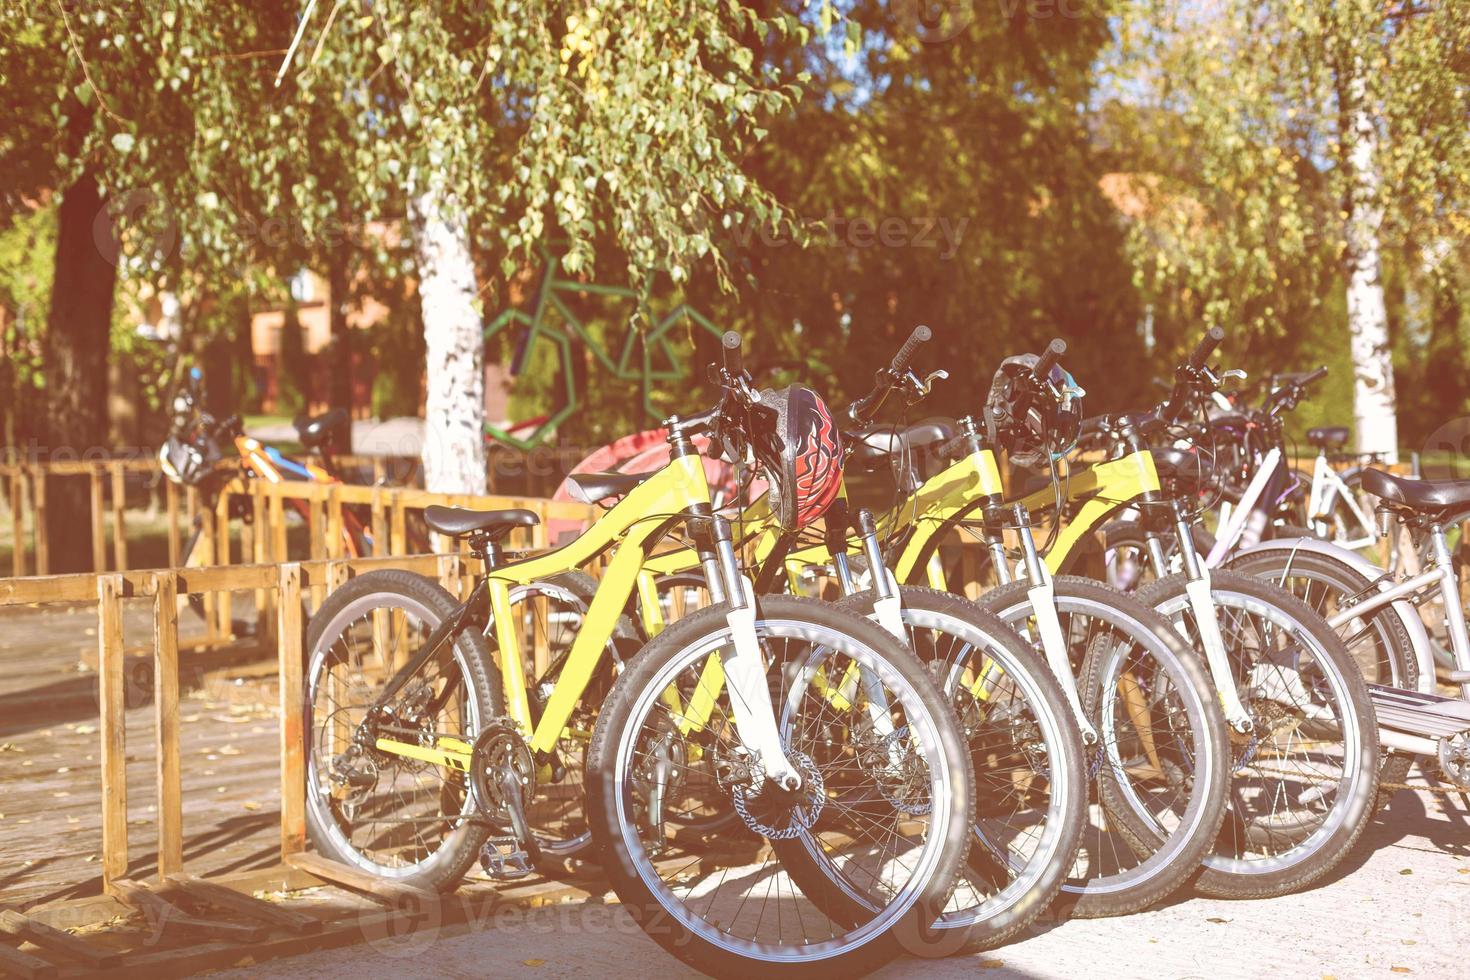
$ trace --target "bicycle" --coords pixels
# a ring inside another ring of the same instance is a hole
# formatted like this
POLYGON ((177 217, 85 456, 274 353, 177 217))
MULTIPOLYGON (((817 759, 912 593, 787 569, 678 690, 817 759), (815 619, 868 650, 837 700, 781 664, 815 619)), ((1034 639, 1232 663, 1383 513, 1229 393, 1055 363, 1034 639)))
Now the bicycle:
MULTIPOLYGON (((425 516, 436 531, 467 540, 486 568, 468 600, 457 604, 429 581, 391 572, 364 574, 333 593, 312 623, 309 670, 308 825, 319 849, 378 874, 441 889, 456 883, 481 849, 490 865, 533 861, 536 844, 525 822, 525 802, 557 776, 557 748, 600 663, 651 548, 674 526, 688 526, 715 604, 668 627, 622 665, 598 713, 587 747, 587 819, 612 884, 635 919, 668 951, 701 970, 725 976, 748 971, 754 959, 775 972, 834 975, 870 969, 899 952, 901 937, 919 937, 942 910, 966 852, 975 803, 969 751, 952 713, 921 664, 878 626, 829 604, 795 597, 757 596, 740 570, 727 521, 714 513, 694 434, 712 434, 743 452, 769 438, 768 393, 749 390, 740 362, 738 335, 726 334, 720 404, 707 412, 668 420, 671 464, 636 487, 580 538, 544 556, 512 559, 499 546, 509 530, 535 522, 530 512, 433 509, 425 516), (611 557, 579 633, 545 698, 530 696, 512 620, 511 590, 578 567, 609 550, 611 557), (772 857, 736 868, 681 851, 664 818, 678 809, 688 759, 706 757, 745 826, 768 839, 772 857), (395 802, 425 811, 392 821, 398 828, 425 826, 436 836, 407 841, 375 832, 353 841, 351 818, 361 812, 380 825, 376 810, 395 802), (332 675, 362 647, 373 656, 350 703, 314 705, 319 692, 354 689, 332 675), (426 638, 399 663, 392 614, 426 638), (408 784, 394 796, 373 792, 386 775, 408 784), (794 913, 767 915, 772 893, 794 913), (439 781, 426 789, 416 781, 431 772, 439 781), (501 670, 492 671, 491 639, 501 670)), ((767 472, 774 485, 790 474, 767 472)))
MULTIPOLYGON (((1231 729, 1230 802, 1225 826, 1196 883, 1200 891, 1225 897, 1280 895, 1304 887, 1335 867, 1364 829, 1376 791, 1377 753, 1368 694, 1339 639, 1320 617, 1288 593, 1243 575, 1211 568, 1194 547, 1199 534, 1185 510, 1200 497, 1200 459, 1174 449, 1154 452, 1148 444, 1219 388, 1219 379, 1205 364, 1224 334, 1213 330, 1178 369, 1171 396, 1153 412, 1096 419, 1093 426, 1109 450, 1108 458, 1026 498, 1025 505, 1047 507, 1046 494, 1054 494, 1052 509, 1073 508, 1045 561, 1060 570, 1079 558, 1081 542, 1104 528, 1111 583, 1138 587, 1140 569, 1151 571, 1155 579, 1135 593, 1144 605, 1165 616, 1204 658, 1210 688, 1217 692, 1231 729), (1108 524, 1124 513, 1138 518, 1121 526, 1108 524)), ((991 563, 1004 573, 1003 555, 991 563)))

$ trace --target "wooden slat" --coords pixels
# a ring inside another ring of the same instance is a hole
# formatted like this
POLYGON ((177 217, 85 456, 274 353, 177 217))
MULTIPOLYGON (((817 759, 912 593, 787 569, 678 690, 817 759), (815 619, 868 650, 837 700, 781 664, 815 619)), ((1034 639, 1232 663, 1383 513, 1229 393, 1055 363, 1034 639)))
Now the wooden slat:
POLYGON ((186 874, 167 876, 166 883, 194 899, 299 933, 306 934, 320 932, 323 925, 321 921, 261 900, 218 883, 186 874))
POLYGON ((60 975, 58 968, 48 961, 23 952, 0 942, 0 966, 4 971, 29 980, 49 980, 60 975))
POLYGON ((115 567, 119 571, 128 569, 128 562, 124 512, 126 503, 125 484, 125 470, 119 463, 111 465, 112 510, 113 518, 113 544, 115 567))
POLYGON ((281 725, 281 844, 283 858, 288 859, 305 849, 305 818, 304 699, 301 605, 301 567, 294 562, 280 566, 278 624, 281 725))
POLYGON ((341 558, 347 551, 344 540, 341 485, 331 485, 326 507, 327 513, 325 536, 325 543, 327 551, 326 557, 333 559, 341 558))
POLYGON ((378 877, 310 852, 289 855, 285 862, 293 867, 313 875, 325 881, 361 892, 394 905, 405 902, 416 903, 420 909, 437 904, 439 897, 436 893, 409 885, 378 877))
POLYGON ((167 522, 168 561, 171 568, 177 568, 181 560, 181 539, 179 527, 179 514, 178 485, 171 480, 164 479, 167 522))
MULTIPOLYGON (((230 504, 231 492, 228 488, 219 494, 216 504, 215 523, 217 542, 211 563, 218 566, 227 566, 231 564, 230 518, 230 504)), ((224 637, 232 635, 233 622, 231 593, 223 589, 216 597, 216 613, 217 620, 216 635, 224 637)))
POLYGON ((32 475, 32 495, 33 533, 36 559, 35 564, 35 574, 42 576, 49 575, 49 540, 47 523, 46 480, 47 475, 45 469, 36 469, 32 475))
POLYGON ((373 538, 373 553, 377 556, 389 555, 389 536, 387 514, 383 501, 381 492, 375 492, 371 504, 371 527, 373 538))
POLYGON ((145 915, 154 928, 185 928, 214 937, 244 943, 258 942, 268 936, 269 930, 262 926, 199 919, 190 915, 138 882, 124 878, 113 882, 113 890, 119 899, 145 915))
POLYGON ((114 573, 97 577, 98 600, 99 686, 101 745, 100 761, 102 806, 102 865, 104 886, 110 888, 112 882, 126 876, 128 863, 125 712, 124 662, 125 658, 121 603, 124 576, 114 573))
POLYGON ((90 502, 91 512, 93 571, 100 574, 107 571, 103 487, 101 470, 93 470, 90 474, 90 502))
POLYGON ((387 554, 394 555, 405 555, 409 552, 406 529, 406 511, 400 497, 394 494, 391 513, 391 541, 390 548, 387 554))
POLYGON ((176 582, 172 572, 160 572, 155 575, 154 624, 158 845, 158 866, 160 878, 183 870, 183 824, 180 755, 179 701, 180 689, 176 582))
POLYGON ((25 575, 24 521, 24 510, 22 488, 24 478, 22 468, 16 467, 9 476, 12 553, 12 573, 16 578, 25 575))
MULTIPOLYGON (((201 500, 199 506, 199 532, 190 560, 196 564, 206 567, 214 565, 216 534, 216 512, 201 500)), ((203 591, 203 609, 207 635, 210 639, 219 638, 216 596, 211 592, 191 587, 188 592, 203 591)))
POLYGON ((82 962, 96 969, 102 969, 117 965, 122 959, 117 952, 96 947, 78 937, 12 910, 0 911, 0 931, 16 938, 29 941, 37 946, 82 962))

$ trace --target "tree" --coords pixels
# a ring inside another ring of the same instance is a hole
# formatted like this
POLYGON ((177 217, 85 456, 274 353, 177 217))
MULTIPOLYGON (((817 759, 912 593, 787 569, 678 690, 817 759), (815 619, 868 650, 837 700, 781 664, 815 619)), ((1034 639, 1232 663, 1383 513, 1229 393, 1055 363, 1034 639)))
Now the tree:
POLYGON ((723 277, 727 265, 706 231, 710 219, 773 221, 781 212, 773 197, 741 171, 740 154, 763 135, 758 119, 786 107, 794 96, 772 68, 756 65, 744 33, 796 31, 792 17, 767 18, 727 0, 601 3, 570 14, 551 1, 377 5, 370 16, 329 19, 314 34, 312 66, 296 75, 301 100, 332 100, 357 120, 356 162, 366 183, 407 187, 406 207, 425 325, 428 377, 426 485, 460 493, 484 488, 482 321, 474 255, 477 244, 500 254, 502 274, 512 274, 549 237, 567 242, 562 264, 574 273, 592 266, 602 231, 622 256, 628 278, 638 283, 660 272, 681 283, 702 260, 723 277))
POLYGON ((1187 297, 1181 319, 1193 312, 1203 325, 1242 326, 1260 342, 1300 339, 1310 316, 1335 289, 1345 293, 1346 330, 1355 369, 1354 411, 1359 451, 1397 452, 1396 404, 1383 269, 1386 252, 1413 253, 1466 241, 1464 208, 1470 197, 1465 165, 1470 156, 1470 98, 1464 52, 1470 33, 1470 13, 1463 4, 1378 3, 1371 0, 1228 0, 1201 10, 1154 3, 1139 8, 1126 42, 1134 56, 1118 89, 1136 117, 1145 119, 1132 163, 1157 178, 1156 220, 1134 226, 1141 284, 1153 298, 1187 297))

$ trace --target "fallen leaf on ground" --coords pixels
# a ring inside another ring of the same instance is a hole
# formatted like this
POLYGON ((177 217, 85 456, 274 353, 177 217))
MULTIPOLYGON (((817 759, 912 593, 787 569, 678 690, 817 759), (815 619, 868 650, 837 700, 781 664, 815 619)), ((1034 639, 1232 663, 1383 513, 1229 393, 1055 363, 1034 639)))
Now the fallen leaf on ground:
POLYGON ((1399 871, 1400 876, 1409 876, 1413 874, 1412 869, 1406 868, 1399 871))
POLYGON ((995 969, 1004 967, 1004 961, 999 959, 980 959, 977 964, 980 969, 995 969))
POLYGON ((254 801, 248 801, 243 804, 243 806, 246 810, 253 811, 261 810, 261 803, 254 801))
POLYGON ((1205 920, 1210 923, 1221 924, 1228 924, 1231 920, 1219 917, 1209 917, 1205 920))
POLYGON ((546 962, 541 959, 536 959, 526 959, 521 961, 523 965, 533 967, 538 967, 544 964, 546 962))

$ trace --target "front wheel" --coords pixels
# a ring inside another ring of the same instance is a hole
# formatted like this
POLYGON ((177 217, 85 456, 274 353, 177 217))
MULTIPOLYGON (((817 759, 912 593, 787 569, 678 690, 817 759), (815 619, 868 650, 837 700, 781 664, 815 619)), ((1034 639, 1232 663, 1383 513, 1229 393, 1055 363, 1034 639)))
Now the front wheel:
MULTIPOLYGON (((973 952, 998 946, 1024 930, 1053 902, 1076 856, 1087 815, 1087 776, 1078 726, 1059 683, 1030 647, 1003 622, 961 597, 931 589, 905 586, 900 589, 901 616, 909 646, 934 673, 959 718, 975 769, 978 798, 969 856, 952 896, 935 928, 967 935, 962 951, 973 952)), ((842 600, 839 605, 869 617, 874 613, 875 594, 865 591, 842 600)))
POLYGON ((588 757, 589 820, 615 890, 639 925, 674 956, 713 976, 849 977, 869 972, 907 948, 915 952, 942 909, 968 846, 975 797, 969 753, 951 711, 920 662, 880 628, 827 602, 771 595, 760 598, 754 627, 773 683, 753 710, 774 712, 785 754, 804 776, 799 790, 778 791, 763 777, 759 758, 741 736, 722 668, 734 642, 727 604, 712 606, 671 624, 628 664, 598 718, 588 757), (745 856, 684 849, 669 827, 692 759, 716 774, 744 824, 771 843, 745 856))
MULTIPOLYGON (((1247 575, 1220 570, 1211 574, 1211 598, 1232 675, 1216 682, 1233 684, 1253 723, 1252 731, 1234 734, 1229 812, 1223 829, 1196 885, 1205 894, 1228 898, 1274 897, 1302 889, 1326 874, 1346 856, 1367 825, 1377 793, 1379 759, 1376 720, 1362 675, 1339 639, 1323 619, 1287 591, 1247 575)), ((1199 634, 1183 576, 1170 576, 1143 589, 1138 598, 1171 619, 1187 638, 1199 645, 1199 634)))
MULTIPOLYGON (((1137 600, 1095 581, 1060 575, 1053 580, 1054 602, 1069 665, 1076 676, 1081 705, 1099 738, 1085 749, 1095 794, 1079 857, 1063 888, 1079 917, 1121 915, 1144 909, 1166 898, 1195 873, 1214 841, 1224 816, 1230 757, 1228 730, 1205 668, 1164 619, 1137 600)), ((1042 653, 1030 584, 1022 580, 983 595, 979 602, 1039 646, 1042 653)))

